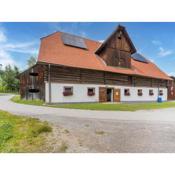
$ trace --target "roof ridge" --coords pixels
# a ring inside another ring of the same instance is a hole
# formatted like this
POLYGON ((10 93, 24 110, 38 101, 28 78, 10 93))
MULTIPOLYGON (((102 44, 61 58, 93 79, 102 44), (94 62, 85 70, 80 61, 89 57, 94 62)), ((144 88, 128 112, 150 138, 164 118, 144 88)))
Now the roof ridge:
POLYGON ((71 35, 82 38, 83 39, 92 41, 97 43, 102 44, 102 43, 96 40, 95 40, 81 36, 80 36, 76 34, 66 32, 60 31, 56 31, 50 34, 40 38, 41 39, 46 38, 57 33, 67 34, 71 35))

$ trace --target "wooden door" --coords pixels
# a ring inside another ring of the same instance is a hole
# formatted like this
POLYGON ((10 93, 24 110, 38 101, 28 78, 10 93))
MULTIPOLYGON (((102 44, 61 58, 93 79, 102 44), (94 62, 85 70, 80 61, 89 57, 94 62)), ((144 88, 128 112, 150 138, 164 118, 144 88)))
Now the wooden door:
POLYGON ((172 86, 168 88, 168 100, 175 100, 175 86, 172 86))
POLYGON ((107 102, 107 89, 104 87, 99 87, 99 102, 107 102))
POLYGON ((120 102, 120 95, 121 97, 120 93, 120 89, 118 89, 114 88, 114 102, 120 102))

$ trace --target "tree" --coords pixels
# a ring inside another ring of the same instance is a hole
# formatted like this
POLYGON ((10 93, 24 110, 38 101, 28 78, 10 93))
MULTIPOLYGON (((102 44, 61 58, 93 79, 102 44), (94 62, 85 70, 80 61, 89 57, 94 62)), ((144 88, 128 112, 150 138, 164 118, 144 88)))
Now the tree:
POLYGON ((0 78, 3 72, 2 68, 2 64, 0 64, 0 78))
POLYGON ((18 67, 14 66, 13 68, 9 65, 7 66, 6 66, 3 72, 2 77, 2 85, 5 89, 7 91, 18 91, 19 89, 19 81, 18 77, 19 75, 19 71, 18 67))
POLYGON ((29 68, 36 64, 37 61, 35 57, 33 56, 32 56, 27 60, 27 64, 29 68))
POLYGON ((2 64, 0 64, 0 90, 2 86, 2 74, 3 76, 2 64))

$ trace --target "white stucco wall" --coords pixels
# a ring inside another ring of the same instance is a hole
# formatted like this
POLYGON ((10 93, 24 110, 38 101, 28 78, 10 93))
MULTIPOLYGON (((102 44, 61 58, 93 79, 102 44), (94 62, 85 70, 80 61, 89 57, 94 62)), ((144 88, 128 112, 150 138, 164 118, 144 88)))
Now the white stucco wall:
MULTIPOLYGON (((51 83, 51 90, 52 94, 51 95, 52 103, 61 103, 78 102, 98 102, 99 100, 99 90, 98 85, 94 85, 88 84, 89 85, 79 84, 67 84, 51 83), (64 86, 72 86, 73 88, 73 95, 71 96, 63 96, 64 86), (88 96, 87 94, 87 90, 88 86, 90 88, 95 88, 95 96, 88 96)), ((48 83, 46 83, 46 102, 49 102, 49 94, 48 83)))
POLYGON ((130 88, 130 94, 132 95, 128 96, 125 96, 124 93, 124 89, 126 89, 126 87, 121 87, 121 101, 125 102, 130 101, 157 101, 158 96, 159 92, 159 90, 163 90, 163 96, 161 96, 163 101, 166 101, 167 99, 167 88, 161 88, 157 89, 159 88, 145 87, 128 87, 129 90, 130 88), (142 94, 142 96, 138 96, 138 89, 142 89, 143 96, 142 94), (153 90, 154 94, 155 95, 151 96, 149 94, 149 90, 153 89, 151 90, 153 90))
MULTIPOLYGON (((122 102, 137 101, 157 101, 158 95, 158 88, 146 87, 136 87, 124 86, 104 85, 84 84, 69 84, 55 83, 51 83, 51 97, 52 103, 62 103, 81 102, 98 102, 99 100, 99 87, 117 88, 121 89, 121 100, 122 102), (64 87, 66 86, 72 86, 73 88, 73 95, 71 96, 63 96, 64 87), (88 96, 87 93, 87 88, 95 88, 95 96, 88 96), (130 96, 125 96, 124 93, 124 89, 130 89, 130 96), (143 95, 144 96, 139 96, 137 95, 138 89, 142 89, 143 95), (152 96, 149 95, 149 91, 151 88, 154 92, 154 95, 152 96)), ((48 82, 45 82, 45 93, 46 101, 48 104, 49 100, 49 87, 48 82)), ((165 101, 167 100, 167 88, 159 88, 159 90, 163 90, 163 96, 161 96, 164 102, 165 101)))

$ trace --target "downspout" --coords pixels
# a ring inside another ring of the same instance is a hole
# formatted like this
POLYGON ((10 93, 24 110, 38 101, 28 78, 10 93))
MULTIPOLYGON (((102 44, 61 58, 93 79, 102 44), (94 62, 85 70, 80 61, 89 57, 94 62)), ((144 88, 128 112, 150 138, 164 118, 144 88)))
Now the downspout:
POLYGON ((49 63, 48 70, 48 76, 49 90, 49 103, 51 103, 51 74, 50 76, 51 72, 50 74, 51 66, 49 63))
MULTIPOLYGON (((32 80, 32 85, 31 89, 34 89, 34 78, 35 77, 31 76, 32 80)), ((32 101, 34 99, 34 95, 32 91, 32 101)), ((33 67, 31 70, 32 74, 33 72, 33 67)))
POLYGON ((158 85, 158 93, 157 102, 159 98, 159 92, 160 88, 159 90, 160 86, 159 88, 160 84, 159 82, 158 85))

